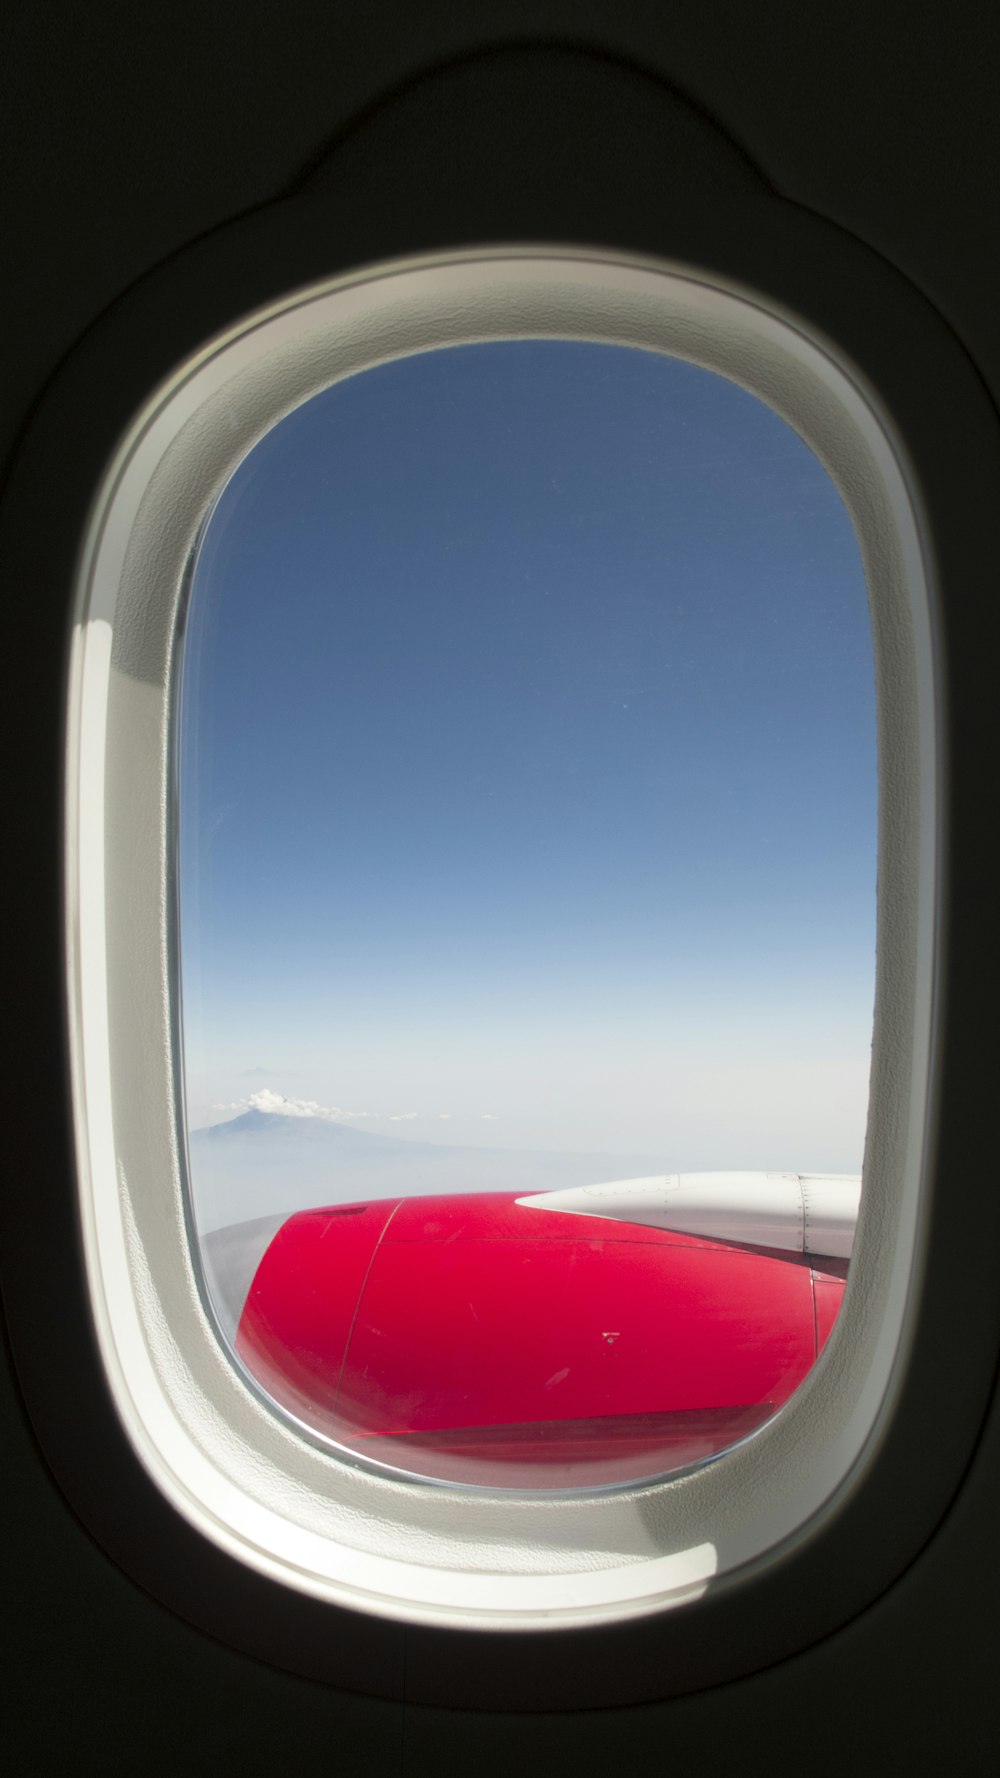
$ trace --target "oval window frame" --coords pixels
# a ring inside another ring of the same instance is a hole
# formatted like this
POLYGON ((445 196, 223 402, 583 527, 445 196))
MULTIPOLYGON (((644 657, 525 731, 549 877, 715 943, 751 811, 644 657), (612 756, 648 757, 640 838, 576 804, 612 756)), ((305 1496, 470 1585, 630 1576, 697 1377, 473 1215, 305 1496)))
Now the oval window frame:
POLYGON ((899 1369, 918 1242, 929 1094, 936 889, 936 739, 929 577, 905 454, 875 394, 827 339, 769 299, 697 269, 605 254, 508 248, 390 264, 298 292, 247 319, 191 357, 149 400, 117 451, 93 510, 80 570, 72 647, 67 827, 71 1032, 84 1251, 100 1350, 120 1419, 155 1485, 201 1533, 257 1571, 318 1598, 417 1624, 510 1630, 608 1624, 692 1601, 821 1525, 874 1456, 899 1369), (821 1361, 792 1403, 751 1442, 693 1476, 569 1500, 468 1496, 366 1473, 301 1443, 246 1390, 220 1349, 200 1291, 186 1222, 172 913, 171 695, 184 581, 205 515, 236 464, 275 421, 336 378, 414 351, 474 340, 550 336, 650 346, 726 374, 765 400, 803 435, 837 482, 857 529, 871 591, 880 735, 879 957, 865 1199, 844 1313, 821 1361))

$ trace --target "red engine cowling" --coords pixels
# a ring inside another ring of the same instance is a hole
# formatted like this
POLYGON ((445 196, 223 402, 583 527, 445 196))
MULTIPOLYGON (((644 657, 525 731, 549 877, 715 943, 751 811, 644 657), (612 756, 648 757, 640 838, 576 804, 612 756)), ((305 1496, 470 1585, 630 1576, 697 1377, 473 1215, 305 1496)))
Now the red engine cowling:
POLYGON ((519 1205, 513 1194, 393 1200, 301 1212, 282 1224, 258 1266, 238 1326, 236 1352, 268 1394, 314 1432, 410 1472, 490 1486, 588 1487, 661 1473, 706 1459, 755 1429, 787 1399, 809 1371, 838 1311, 844 1283, 797 1256, 781 1257, 607 1218, 552 1215, 519 1205))

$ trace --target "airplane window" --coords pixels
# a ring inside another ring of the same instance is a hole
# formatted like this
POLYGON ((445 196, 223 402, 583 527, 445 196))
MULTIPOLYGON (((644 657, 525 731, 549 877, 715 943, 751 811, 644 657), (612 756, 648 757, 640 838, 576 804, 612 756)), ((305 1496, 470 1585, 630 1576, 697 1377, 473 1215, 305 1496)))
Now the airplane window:
POLYGON ((246 1377, 304 1435, 405 1475, 516 1490, 599 1488, 672 1473, 716 1456, 772 1418, 809 1372, 836 1318, 850 1256, 866 1127, 875 963, 876 756, 872 643, 864 576, 853 527, 831 477, 789 424, 734 382, 678 359, 637 348, 540 339, 457 346, 398 359, 340 381, 275 424, 231 477, 202 532, 184 619, 175 792, 189 1210, 214 1315, 246 1377))

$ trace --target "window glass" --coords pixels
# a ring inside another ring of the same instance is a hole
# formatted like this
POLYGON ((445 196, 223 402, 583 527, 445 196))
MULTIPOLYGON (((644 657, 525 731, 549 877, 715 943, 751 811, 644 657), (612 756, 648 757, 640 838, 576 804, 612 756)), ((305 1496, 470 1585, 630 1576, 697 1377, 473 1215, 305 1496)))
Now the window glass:
POLYGON ((183 1041, 192 1223, 219 1323, 247 1374, 309 1434, 417 1476, 516 1488, 591 1487, 667 1473, 714 1456, 773 1415, 808 1371, 836 1318, 850 1247, 866 1124, 874 977, 876 770, 871 634, 858 544, 835 486, 799 436, 755 397, 712 373, 649 351, 565 341, 520 341, 450 348, 383 365, 335 385, 271 429, 231 479, 204 530, 185 615, 176 782, 183 1041))

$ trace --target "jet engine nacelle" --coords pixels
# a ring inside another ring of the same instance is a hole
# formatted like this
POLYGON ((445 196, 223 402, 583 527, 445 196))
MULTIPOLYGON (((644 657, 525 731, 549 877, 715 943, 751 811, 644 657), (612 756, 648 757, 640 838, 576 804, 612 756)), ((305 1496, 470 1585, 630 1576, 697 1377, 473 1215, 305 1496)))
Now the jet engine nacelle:
MULTIPOLYGON (((703 1461, 755 1430, 781 1406, 809 1372, 833 1325, 844 1289, 846 1259, 807 1247, 802 1214, 792 1215, 794 1175, 745 1175, 742 1198, 737 1175, 704 1176, 703 1207, 711 1232, 698 1232, 697 1175, 673 1192, 661 1178, 519 1198, 513 1193, 398 1199, 301 1211, 280 1225, 257 1267, 237 1328, 236 1352, 261 1387, 311 1433, 413 1473, 495 1486, 581 1487, 659 1474, 703 1461), (735 1239, 722 1235, 725 1201, 730 1207, 735 1239), (671 1199, 682 1227, 666 1227, 671 1199), (768 1208, 761 1180, 774 1185, 774 1204, 768 1208)), ((857 1203, 858 1181, 839 1181, 841 1204, 857 1203)))

